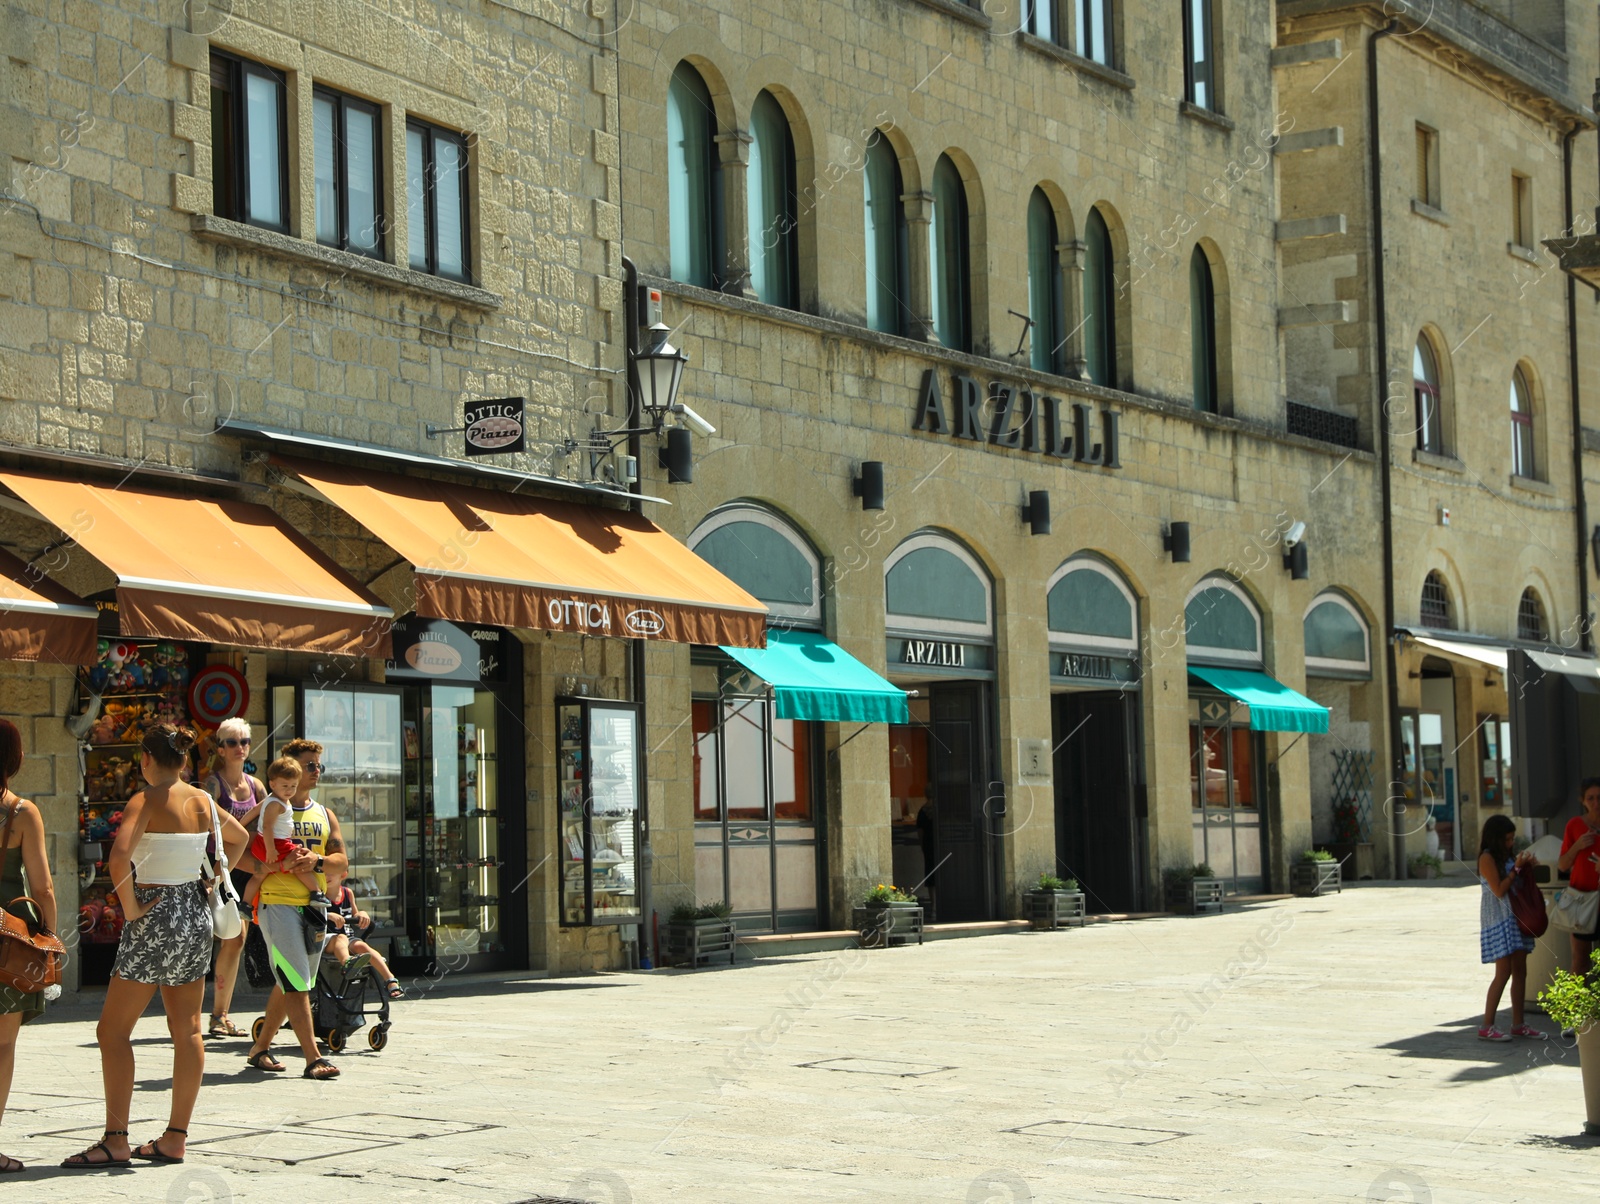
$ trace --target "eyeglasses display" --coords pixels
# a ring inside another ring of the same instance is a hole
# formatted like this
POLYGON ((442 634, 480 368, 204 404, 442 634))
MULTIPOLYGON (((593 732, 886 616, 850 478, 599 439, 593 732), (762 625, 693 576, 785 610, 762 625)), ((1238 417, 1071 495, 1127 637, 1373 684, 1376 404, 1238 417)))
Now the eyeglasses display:
POLYGON ((562 861, 561 912, 564 923, 577 925, 634 923, 641 917, 637 891, 639 715, 636 704, 567 698, 557 700, 560 807, 558 854, 562 861))

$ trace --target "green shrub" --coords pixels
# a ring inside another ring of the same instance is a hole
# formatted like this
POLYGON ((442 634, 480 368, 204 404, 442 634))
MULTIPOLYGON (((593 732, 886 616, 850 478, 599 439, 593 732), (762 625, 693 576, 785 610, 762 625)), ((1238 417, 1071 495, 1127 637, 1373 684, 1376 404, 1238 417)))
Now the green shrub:
POLYGON ((731 905, 726 901, 721 900, 700 905, 680 904, 670 913, 670 923, 687 924, 709 919, 728 919, 731 915, 731 905))
POLYGON ((1036 889, 1040 891, 1063 891, 1074 892, 1079 890, 1078 880, 1071 878, 1063 879, 1048 873, 1040 873, 1036 889))
POLYGON ((1321 849, 1306 849, 1301 856, 1301 860, 1308 862, 1330 862, 1336 860, 1331 852, 1321 849))
POLYGON ((879 884, 866 893, 863 902, 867 905, 878 905, 892 903, 913 903, 917 901, 916 896, 895 886, 879 884))
POLYGON ((1538 1002, 1552 1021, 1564 1028, 1581 1029, 1600 1020, 1600 986, 1596 986, 1600 968, 1600 950, 1593 954, 1589 973, 1582 975, 1557 969, 1549 986, 1539 992, 1538 1002))

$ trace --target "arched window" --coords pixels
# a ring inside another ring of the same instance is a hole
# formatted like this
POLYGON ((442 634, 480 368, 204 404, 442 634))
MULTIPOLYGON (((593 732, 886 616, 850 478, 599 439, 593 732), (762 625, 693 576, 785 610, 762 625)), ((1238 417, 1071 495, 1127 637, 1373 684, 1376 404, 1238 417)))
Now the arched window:
POLYGON ((1538 468, 1535 451, 1533 397, 1523 370, 1519 365, 1513 372, 1510 391, 1510 408, 1513 475, 1528 478, 1538 478, 1538 468))
POLYGON ((670 267, 672 278, 707 288, 715 287, 719 257, 718 198, 719 169, 714 141, 715 116, 710 93, 699 73, 688 62, 681 62, 675 70, 669 87, 667 111, 670 248, 670 267))
POLYGON ((1518 639, 1531 642, 1544 642, 1548 640, 1548 627, 1543 604, 1536 590, 1529 586, 1521 596, 1518 609, 1518 639))
POLYGON ((773 616, 820 627, 822 617, 820 559, 807 540, 785 520, 760 506, 738 503, 721 508, 705 518, 689 538, 690 549, 767 606, 773 616))
POLYGON ((1436 571, 1429 571, 1423 584, 1420 602, 1420 621, 1423 626, 1441 630, 1453 630, 1455 626, 1448 588, 1443 577, 1436 571))
POLYGON ((1057 372, 1059 363, 1059 349, 1063 340, 1063 312, 1059 256, 1057 250, 1057 229, 1052 205, 1042 189, 1035 188, 1030 199, 1027 217, 1028 251, 1029 315, 1033 322, 1030 338, 1031 366, 1040 372, 1057 372))
POLYGON ((1418 450, 1441 455, 1445 452, 1443 425, 1442 395, 1436 357, 1430 340, 1424 335, 1419 337, 1414 349, 1413 364, 1415 415, 1418 450))
POLYGON ((992 632, 992 592, 988 576, 973 555, 951 539, 933 532, 911 537, 894 550, 885 563, 886 621, 890 627, 987 638, 992 632))
POLYGON ((959 171, 948 155, 941 155, 934 169, 932 219, 929 226, 931 303, 935 336, 943 346, 963 351, 971 351, 970 272, 967 198, 959 171))
POLYGON ((793 309, 797 305, 798 219, 796 199, 794 139, 786 116, 779 102, 767 91, 760 92, 752 108, 750 157, 747 192, 752 287, 761 301, 793 309))
POLYGON ((1117 572, 1093 557, 1080 556, 1064 564, 1051 579, 1047 596, 1047 619, 1050 642, 1070 647, 1102 649, 1130 655, 1138 652, 1137 601, 1133 592, 1117 572))
POLYGON ((875 130, 866 146, 864 171, 867 322, 870 329, 898 335, 906 333, 906 302, 909 296, 908 233, 902 200, 904 191, 898 159, 886 136, 875 130))
POLYGON ((1089 211, 1085 226, 1085 252, 1083 277, 1084 299, 1083 315, 1085 352, 1089 379, 1095 384, 1117 388, 1116 275, 1110 231, 1098 208, 1089 211))
POLYGON ((1196 245, 1191 257, 1190 273, 1191 358, 1194 405, 1197 410, 1215 413, 1218 408, 1215 295, 1210 265, 1203 249, 1196 245))
POLYGON ((1330 591, 1315 598, 1302 619, 1306 670, 1308 676, 1369 678, 1371 673, 1370 632, 1365 619, 1353 604, 1340 594, 1330 591))
POLYGON ((1225 578, 1215 577, 1204 581, 1191 592, 1185 610, 1186 656, 1190 662, 1261 666, 1261 619, 1256 605, 1238 584, 1225 578))

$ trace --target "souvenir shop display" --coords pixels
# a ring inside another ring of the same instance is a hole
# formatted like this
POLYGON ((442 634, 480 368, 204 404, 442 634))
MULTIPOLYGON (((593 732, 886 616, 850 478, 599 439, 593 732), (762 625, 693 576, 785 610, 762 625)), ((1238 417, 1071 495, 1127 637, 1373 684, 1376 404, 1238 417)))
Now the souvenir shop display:
MULTIPOLYGON (((98 644, 96 661, 79 669, 78 689, 91 711, 98 705, 98 714, 86 726, 81 755, 83 783, 79 809, 80 892, 79 929, 84 961, 83 980, 85 984, 106 983, 125 919, 111 886, 106 861, 123 817, 125 803, 145 785, 139 769, 139 745, 149 727, 158 723, 191 724, 188 702, 193 656, 188 646, 169 641, 146 641, 102 638, 98 644)), ((204 750, 194 751, 183 769, 183 780, 193 781, 204 750)))
POLYGON ((561 913, 564 924, 581 925, 638 923, 641 909, 637 893, 637 832, 640 786, 638 772, 639 713, 635 704, 576 698, 557 699, 559 766, 560 850, 562 860, 561 913))

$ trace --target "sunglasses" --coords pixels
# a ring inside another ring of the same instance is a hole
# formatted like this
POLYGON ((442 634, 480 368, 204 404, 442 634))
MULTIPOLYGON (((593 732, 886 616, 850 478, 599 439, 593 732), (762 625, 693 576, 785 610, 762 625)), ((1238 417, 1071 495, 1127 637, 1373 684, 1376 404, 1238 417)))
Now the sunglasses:
POLYGON ((240 747, 249 748, 253 742, 250 738, 238 739, 240 738, 226 738, 219 741, 220 746, 229 748, 240 747))
POLYGON ((320 774, 327 768, 324 763, 314 762, 307 762, 302 764, 302 771, 320 774))

